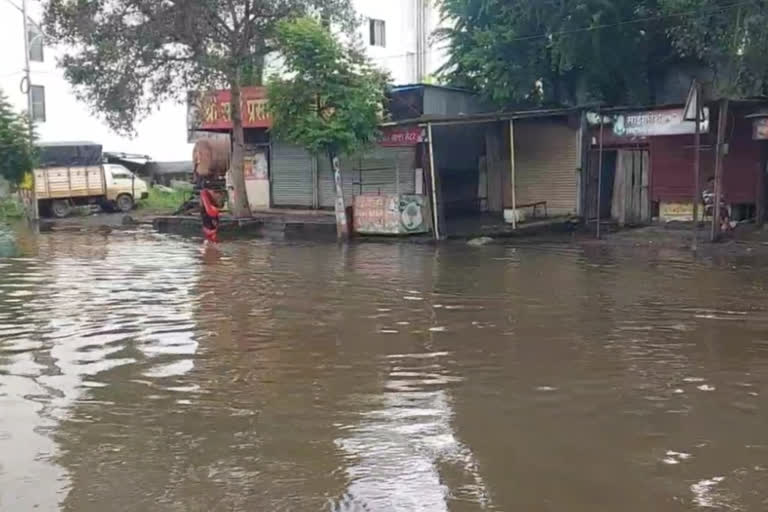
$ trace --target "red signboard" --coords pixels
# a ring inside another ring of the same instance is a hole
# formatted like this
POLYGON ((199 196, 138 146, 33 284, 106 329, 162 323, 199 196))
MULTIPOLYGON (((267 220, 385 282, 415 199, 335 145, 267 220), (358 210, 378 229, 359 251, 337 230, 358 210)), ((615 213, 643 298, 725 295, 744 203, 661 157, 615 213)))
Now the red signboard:
POLYGON ((404 127, 388 127, 383 129, 381 138, 379 141, 379 145, 387 147, 413 146, 424 141, 425 138, 421 127, 417 126, 408 126, 404 127))
MULTIPOLYGON (((188 106, 188 129, 193 131, 200 130, 232 130, 231 109, 231 90, 217 90, 209 93, 197 94, 190 94, 188 106)), ((269 128, 272 124, 271 116, 267 108, 268 104, 266 88, 262 87, 244 87, 241 91, 241 110, 244 128, 269 128)))

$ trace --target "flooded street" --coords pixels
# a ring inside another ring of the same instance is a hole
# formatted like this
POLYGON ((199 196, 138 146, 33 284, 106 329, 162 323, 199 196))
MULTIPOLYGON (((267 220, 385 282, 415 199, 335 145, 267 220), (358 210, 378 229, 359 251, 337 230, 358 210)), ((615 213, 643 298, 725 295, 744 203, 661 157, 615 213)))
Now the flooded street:
POLYGON ((17 229, 17 254, 0 259, 0 511, 477 511, 768 511, 768 260, 755 255, 692 259, 686 252, 548 243, 486 246, 387 244, 338 245, 257 240, 225 243, 219 249, 146 231, 32 234, 17 229))

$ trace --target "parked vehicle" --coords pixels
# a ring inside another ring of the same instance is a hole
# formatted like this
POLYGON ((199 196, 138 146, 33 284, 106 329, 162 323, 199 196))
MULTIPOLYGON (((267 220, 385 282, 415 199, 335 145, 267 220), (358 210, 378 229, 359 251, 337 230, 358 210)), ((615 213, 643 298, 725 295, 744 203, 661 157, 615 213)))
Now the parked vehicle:
POLYGON ((34 171, 36 196, 42 214, 61 218, 69 215, 74 207, 95 204, 108 211, 118 210, 126 213, 133 209, 137 200, 148 197, 148 184, 120 164, 103 164, 102 146, 91 143, 77 142, 73 143, 40 144, 40 167, 34 171))

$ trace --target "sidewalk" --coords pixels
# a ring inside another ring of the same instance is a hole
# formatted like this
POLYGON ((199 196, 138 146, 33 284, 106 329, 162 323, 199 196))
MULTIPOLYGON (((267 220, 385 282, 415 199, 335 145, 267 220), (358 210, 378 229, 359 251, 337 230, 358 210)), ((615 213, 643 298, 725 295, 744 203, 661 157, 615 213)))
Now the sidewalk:
MULTIPOLYGON (((636 228, 627 228, 605 234, 601 240, 595 242, 612 246, 635 247, 652 247, 685 250, 690 251, 692 247, 693 233, 693 223, 673 222, 636 228)), ((768 253, 768 225, 764 228, 760 228, 752 223, 738 224, 734 231, 722 235, 719 241, 712 243, 710 239, 711 233, 709 224, 700 226, 698 234, 698 251, 705 253, 752 253, 756 251, 768 253)), ((587 241, 590 233, 585 231, 583 235, 587 241)))
MULTIPOLYGON (((295 239, 336 239, 335 217, 333 212, 318 210, 293 210, 269 209, 253 212, 252 217, 241 219, 237 219, 227 215, 222 215, 219 231, 222 238, 277 236, 295 239)), ((199 216, 158 216, 153 219, 153 226, 158 232, 190 236, 199 236, 202 231, 202 223, 199 216)))

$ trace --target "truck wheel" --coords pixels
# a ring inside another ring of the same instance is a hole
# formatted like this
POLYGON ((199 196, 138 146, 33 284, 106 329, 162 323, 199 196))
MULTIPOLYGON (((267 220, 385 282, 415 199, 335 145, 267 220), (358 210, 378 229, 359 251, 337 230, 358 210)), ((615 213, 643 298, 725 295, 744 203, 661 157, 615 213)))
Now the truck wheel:
POLYGON ((130 212, 134 208, 134 203, 133 198, 128 194, 123 194, 117 197, 116 202, 117 207, 121 212, 126 213, 130 212))
POLYGON ((69 216, 72 211, 72 206, 69 200, 54 200, 51 204, 50 208, 53 216, 57 218, 63 218, 69 216))

